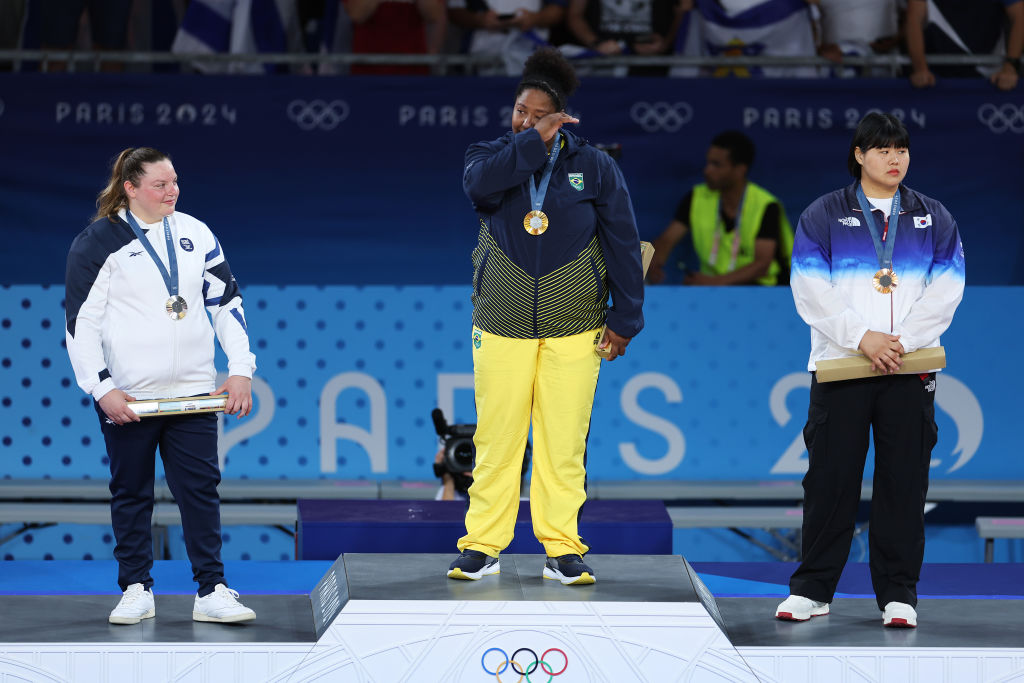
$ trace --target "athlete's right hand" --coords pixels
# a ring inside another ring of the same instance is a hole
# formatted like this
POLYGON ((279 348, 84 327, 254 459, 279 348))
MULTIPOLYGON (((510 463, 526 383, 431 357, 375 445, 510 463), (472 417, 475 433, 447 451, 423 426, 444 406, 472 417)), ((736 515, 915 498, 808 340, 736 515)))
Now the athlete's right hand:
POLYGON ((126 405, 126 401, 135 401, 136 399, 120 389, 114 389, 103 396, 98 402, 100 407, 110 420, 119 426, 130 422, 140 422, 140 417, 126 405))
POLYGON ((538 121, 534 127, 541 136, 545 144, 550 143, 554 138, 556 134, 563 124, 568 123, 579 123, 579 119, 571 116, 564 112, 556 112, 545 116, 538 121))

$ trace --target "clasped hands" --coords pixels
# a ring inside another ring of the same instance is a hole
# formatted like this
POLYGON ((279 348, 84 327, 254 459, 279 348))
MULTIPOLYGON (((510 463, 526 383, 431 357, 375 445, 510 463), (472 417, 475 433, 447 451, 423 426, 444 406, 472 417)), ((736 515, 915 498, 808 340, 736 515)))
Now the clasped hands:
POLYGON ((892 374, 898 372, 903 363, 902 357, 905 352, 903 345, 899 342, 900 336, 869 330, 863 336, 858 348, 864 355, 872 361, 872 369, 883 374, 892 374))

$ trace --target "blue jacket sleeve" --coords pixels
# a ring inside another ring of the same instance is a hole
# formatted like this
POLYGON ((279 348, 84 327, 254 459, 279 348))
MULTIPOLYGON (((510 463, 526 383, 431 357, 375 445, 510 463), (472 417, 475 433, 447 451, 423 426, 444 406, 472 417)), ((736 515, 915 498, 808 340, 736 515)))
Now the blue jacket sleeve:
POLYGON ((511 136, 510 140, 502 139, 495 141, 477 143, 470 146, 466 152, 463 183, 464 191, 477 210, 492 212, 497 208, 504 193, 509 189, 523 183, 546 162, 547 150, 538 132, 532 128, 511 136))
POLYGON ((603 251, 612 303, 606 319, 607 326, 619 335, 629 338, 636 336, 644 326, 642 307, 644 297, 643 278, 638 231, 629 193, 618 165, 609 157, 600 152, 601 174, 600 189, 595 205, 597 217, 597 232, 603 251))

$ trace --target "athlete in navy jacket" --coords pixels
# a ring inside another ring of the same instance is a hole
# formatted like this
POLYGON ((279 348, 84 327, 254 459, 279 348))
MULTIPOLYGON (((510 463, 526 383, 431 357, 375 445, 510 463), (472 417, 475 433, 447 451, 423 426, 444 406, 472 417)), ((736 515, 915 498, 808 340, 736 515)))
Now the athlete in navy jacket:
POLYGON ((511 132, 496 140, 474 144, 467 151, 463 185, 479 217, 479 242, 473 253, 473 349, 477 426, 475 435, 476 459, 466 520, 467 534, 457 542, 461 554, 450 567, 448 577, 474 580, 499 571, 498 554, 511 542, 519 506, 521 464, 531 421, 534 435, 530 498, 534 532, 548 555, 542 575, 568 585, 594 583, 596 573, 581 558, 590 549, 578 534, 578 514, 586 498, 586 444, 600 363, 595 346, 608 347, 610 361, 624 353, 629 340, 642 329, 643 286, 639 239, 630 199, 616 162, 562 126, 579 121, 565 112, 566 98, 578 84, 572 67, 556 49, 541 49, 529 59, 516 93, 511 132))

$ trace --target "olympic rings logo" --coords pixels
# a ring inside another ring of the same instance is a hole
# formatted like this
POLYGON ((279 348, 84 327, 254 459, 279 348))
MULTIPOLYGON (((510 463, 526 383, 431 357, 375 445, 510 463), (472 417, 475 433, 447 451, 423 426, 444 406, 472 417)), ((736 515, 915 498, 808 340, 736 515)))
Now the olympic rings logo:
POLYGON ((349 105, 344 100, 333 100, 329 103, 319 99, 308 102, 297 99, 290 102, 287 108, 288 117, 298 125, 300 129, 308 131, 318 129, 326 131, 332 130, 346 120, 350 111, 349 105))
POLYGON ((493 647, 484 651, 481 660, 481 665, 485 673, 489 676, 494 676, 498 683, 502 682, 500 675, 510 668, 520 676, 515 683, 519 683, 524 680, 528 683, 536 683, 529 678, 539 667, 542 673, 549 675, 546 683, 550 683, 553 679, 565 672, 568 666, 568 660, 565 652, 557 648, 549 648, 538 658, 535 652, 530 648, 522 647, 516 650, 510 658, 506 652, 500 648, 493 647), (545 660, 550 653, 556 653, 561 656, 563 660, 561 668, 555 672, 553 665, 545 660), (489 669, 487 664, 488 654, 493 653, 500 653, 501 660, 495 666, 493 670, 489 669), (534 658, 532 662, 525 667, 515 659, 524 651, 534 658))
POLYGON ((634 103, 630 110, 631 119, 647 132, 652 133, 660 131, 671 132, 676 132, 689 122, 693 116, 693 109, 687 102, 677 102, 673 104, 665 102, 658 102, 650 103, 642 101, 634 103))
POLYGON ((1008 131, 1019 134, 1024 132, 1024 105, 1018 106, 1011 104, 996 105, 988 103, 980 106, 977 113, 979 121, 987 127, 992 132, 998 134, 1008 131))

